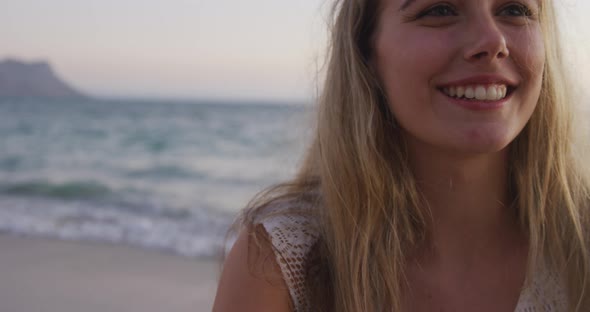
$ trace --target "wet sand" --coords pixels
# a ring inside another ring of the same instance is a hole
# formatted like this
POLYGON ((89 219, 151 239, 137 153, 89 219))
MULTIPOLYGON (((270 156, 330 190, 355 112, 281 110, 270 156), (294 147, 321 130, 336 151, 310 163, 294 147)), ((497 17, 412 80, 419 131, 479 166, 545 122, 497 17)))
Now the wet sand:
POLYGON ((114 312, 118 311, 159 312, 200 312, 211 311, 220 270, 219 264, 213 261, 196 260, 178 256, 111 244, 70 242, 40 238, 19 237, 3 234, 0 237, 0 311, 55 312, 114 312))

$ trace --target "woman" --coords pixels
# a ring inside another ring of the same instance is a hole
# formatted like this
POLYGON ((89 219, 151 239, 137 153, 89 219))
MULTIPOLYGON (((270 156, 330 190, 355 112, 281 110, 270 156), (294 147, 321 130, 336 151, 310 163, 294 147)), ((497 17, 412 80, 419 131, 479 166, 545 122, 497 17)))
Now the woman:
POLYGON ((590 310, 590 260, 587 247, 589 183, 574 155, 568 94, 563 76, 552 0, 453 0, 441 2, 432 0, 341 0, 336 4, 330 57, 324 90, 320 100, 318 129, 304 163, 295 180, 270 190, 246 211, 241 220, 242 230, 225 263, 213 311, 586 311, 590 310))

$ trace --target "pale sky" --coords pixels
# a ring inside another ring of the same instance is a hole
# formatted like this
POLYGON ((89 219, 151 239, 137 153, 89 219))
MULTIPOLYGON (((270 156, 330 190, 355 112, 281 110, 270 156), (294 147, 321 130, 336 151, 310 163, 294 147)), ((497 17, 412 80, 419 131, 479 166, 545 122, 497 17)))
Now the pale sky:
MULTIPOLYGON (((325 40, 326 12, 332 3, 328 0, 82 0, 0 0, 0 58, 17 57, 28 61, 42 59, 50 61, 61 76, 85 92, 96 95, 115 97, 138 97, 289 100, 306 100, 312 98, 317 70, 322 63, 325 40)), ((590 17, 590 0, 554 0, 565 9, 570 37, 566 39, 572 54, 578 55, 571 61, 585 73, 590 72, 590 17)))

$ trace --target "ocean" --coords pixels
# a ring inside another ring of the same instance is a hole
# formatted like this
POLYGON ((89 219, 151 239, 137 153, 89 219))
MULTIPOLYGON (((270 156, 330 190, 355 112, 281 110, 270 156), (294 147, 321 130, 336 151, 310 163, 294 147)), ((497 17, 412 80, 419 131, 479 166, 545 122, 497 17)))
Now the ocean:
POLYGON ((20 235, 49 237, 69 240, 110 242, 176 253, 190 257, 205 258, 216 256, 222 248, 227 230, 239 212, 255 194, 267 187, 292 177, 300 161, 310 134, 311 117, 310 106, 274 103, 182 102, 164 101, 64 100, 0 98, 0 232, 20 235))

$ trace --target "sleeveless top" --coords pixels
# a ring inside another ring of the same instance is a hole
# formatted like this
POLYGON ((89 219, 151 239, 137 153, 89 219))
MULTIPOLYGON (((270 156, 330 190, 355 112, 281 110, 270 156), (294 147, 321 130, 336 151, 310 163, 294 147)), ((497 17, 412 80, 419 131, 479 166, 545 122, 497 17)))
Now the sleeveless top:
MULTIPOLYGON (((281 269, 283 277, 289 290, 295 312, 304 312, 313 311, 309 301, 305 294, 305 279, 304 264, 309 252, 319 236, 317 228, 309 217, 303 215, 289 214, 276 214, 262 220, 257 224, 262 224, 268 234, 274 249, 276 260, 281 269)), ((522 290, 516 307, 515 312, 566 312, 568 307, 565 289, 563 282, 558 276, 540 267, 528 283, 527 287, 522 290)))

